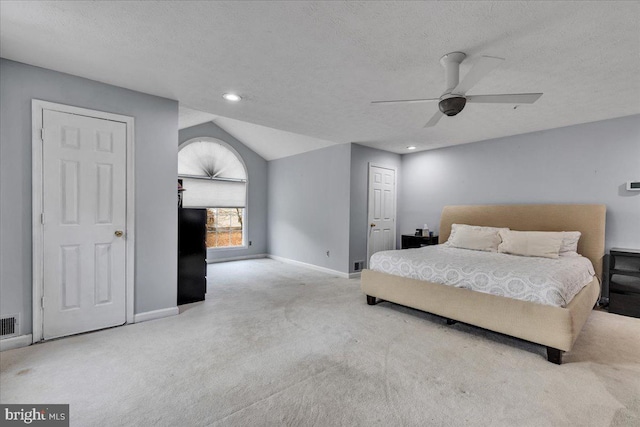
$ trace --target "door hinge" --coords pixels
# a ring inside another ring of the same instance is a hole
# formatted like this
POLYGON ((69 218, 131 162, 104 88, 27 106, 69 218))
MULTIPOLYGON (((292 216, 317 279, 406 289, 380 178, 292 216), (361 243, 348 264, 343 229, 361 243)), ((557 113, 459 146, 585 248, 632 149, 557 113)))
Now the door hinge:
POLYGON ((44 301, 45 299, 43 295, 41 298, 41 307, 44 308, 44 301))
POLYGON ((43 224, 44 226, 45 222, 45 214, 43 213, 41 213, 41 224, 43 224))
POLYGON ((42 142, 44 142, 45 129, 43 128, 41 128, 40 131, 40 137, 42 142))

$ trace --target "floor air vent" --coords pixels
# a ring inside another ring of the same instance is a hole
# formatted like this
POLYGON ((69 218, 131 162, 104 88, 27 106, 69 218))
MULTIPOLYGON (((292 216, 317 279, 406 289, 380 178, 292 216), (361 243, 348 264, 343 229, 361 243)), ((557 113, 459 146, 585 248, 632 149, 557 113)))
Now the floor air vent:
POLYGON ((358 261, 354 262, 354 270, 355 272, 362 271, 362 270, 364 266, 364 261, 358 261))
POLYGON ((0 339, 2 339, 17 336, 19 330, 18 315, 12 315, 8 316, 0 317, 0 339))

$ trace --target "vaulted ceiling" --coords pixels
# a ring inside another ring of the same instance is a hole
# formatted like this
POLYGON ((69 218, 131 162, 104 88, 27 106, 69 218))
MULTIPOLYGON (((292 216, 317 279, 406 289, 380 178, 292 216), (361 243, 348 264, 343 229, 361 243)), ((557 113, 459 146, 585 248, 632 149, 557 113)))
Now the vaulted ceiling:
MULTIPOLYGON (((0 2, 0 53, 2 57, 180 101, 182 106, 210 114, 214 121, 269 160, 337 143, 355 142, 402 154, 410 144, 422 150, 640 113, 640 1, 607 2, 353 2, 175 2, 171 1, 117 2, 17 2, 0 2), (475 87, 468 94, 542 92, 543 96, 533 105, 470 104, 457 117, 444 117, 435 128, 422 128, 437 108, 437 104, 418 104, 371 106, 372 100, 439 97, 445 88, 444 74, 438 58, 451 51, 461 51, 469 55, 460 68, 462 77, 483 54, 507 59, 475 87), (237 92, 244 99, 235 105, 221 98, 224 92, 237 92)), ((191 124, 210 117, 184 111, 180 121, 190 116, 191 124)))

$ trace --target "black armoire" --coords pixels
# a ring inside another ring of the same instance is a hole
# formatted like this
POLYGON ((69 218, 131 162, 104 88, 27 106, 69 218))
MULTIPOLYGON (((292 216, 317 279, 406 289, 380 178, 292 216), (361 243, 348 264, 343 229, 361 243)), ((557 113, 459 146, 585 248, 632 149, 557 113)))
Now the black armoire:
POLYGON ((178 281, 177 304, 180 305, 204 300, 206 291, 206 227, 207 213, 206 209, 178 208, 178 281))

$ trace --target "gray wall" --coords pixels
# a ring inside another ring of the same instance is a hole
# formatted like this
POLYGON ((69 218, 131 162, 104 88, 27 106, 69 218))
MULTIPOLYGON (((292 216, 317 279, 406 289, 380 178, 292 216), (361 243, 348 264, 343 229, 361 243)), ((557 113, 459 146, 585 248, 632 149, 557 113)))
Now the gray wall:
POLYGON ((0 64, 0 190, 0 269, 1 315, 22 312, 21 334, 31 334, 32 318, 32 240, 31 219, 32 213, 31 100, 37 99, 135 117, 135 221, 136 225, 135 312, 139 313, 176 306, 177 278, 177 221, 176 194, 178 119, 178 102, 128 90, 69 75, 1 59, 0 64))
MULTIPOLYGON (((397 191, 400 192, 401 155, 355 144, 351 144, 351 163, 350 174, 351 190, 349 242, 349 271, 354 273, 354 261, 367 261, 367 235, 369 230, 368 217, 368 169, 369 163, 396 168, 397 191)), ((399 205, 400 193, 396 197, 399 205)), ((397 242, 400 238, 400 233, 397 233, 397 242)))
POLYGON ((346 273, 349 271, 349 251, 350 159, 351 149, 350 144, 342 144, 285 158, 270 161, 268 169, 268 231, 269 253, 278 256, 346 273), (330 251, 330 257, 326 257, 326 251, 330 251))
POLYGON ((222 249, 208 249, 207 254, 207 259, 212 260, 263 254, 267 253, 267 161, 212 122, 179 130, 179 145, 193 138, 204 137, 217 138, 229 144, 240 154, 247 168, 248 174, 248 193, 246 226, 247 240, 253 243, 246 248, 222 249))
POLYGON ((456 204, 543 203, 602 203, 607 205, 606 246, 640 248, 640 192, 625 191, 624 186, 628 180, 640 180, 640 115, 626 117, 537 132, 413 154, 403 155, 402 170, 399 232, 407 233, 427 222, 432 229, 437 229, 442 206, 456 204))

